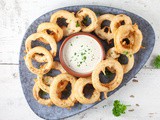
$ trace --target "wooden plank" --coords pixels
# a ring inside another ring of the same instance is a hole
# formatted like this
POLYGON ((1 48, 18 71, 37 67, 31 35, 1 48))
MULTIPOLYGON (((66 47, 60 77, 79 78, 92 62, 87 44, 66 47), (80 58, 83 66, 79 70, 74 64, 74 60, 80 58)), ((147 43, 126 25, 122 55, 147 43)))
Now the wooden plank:
MULTIPOLYGON (((0 63, 11 63, 18 64, 19 52, 21 41, 26 30, 29 25, 30 24, 38 17, 43 14, 53 9, 59 8, 64 6, 63 1, 53 1, 47 0, 42 2, 37 0, 24 2, 26 1, 22 0, 16 1, 18 0, 12 0, 9 2, 2 0, 0 9, 0 29, 0 44, 0 63)), ((91 2, 88 0, 86 0, 85 4, 102 5, 110 6, 118 8, 121 8, 132 12, 141 16, 150 22, 154 29, 156 34, 156 44, 153 53, 148 61, 146 65, 147 68, 152 68, 152 61, 155 56, 160 53, 160 44, 157 43, 160 39, 160 35, 159 28, 160 24, 159 19, 159 13, 156 11, 160 11, 160 9, 158 6, 160 3, 160 1, 154 1, 148 0, 146 3, 146 0, 137 1, 130 1, 126 0, 123 2, 117 0, 113 1, 103 1, 99 0, 91 2), (153 10, 153 6, 154 4, 154 8, 153 10)), ((83 1, 75 1, 71 0, 70 2, 65 2, 65 6, 73 5, 78 4, 80 5, 84 3, 83 1)))
MULTIPOLYGON (((160 70, 156 70, 143 69, 137 74, 137 78, 133 78, 139 81, 137 82, 130 81, 129 83, 106 100, 102 102, 94 107, 80 114, 75 116, 68 119, 66 120, 71 120, 73 119, 80 120, 82 119, 87 120, 91 119, 96 120, 103 120, 110 119, 108 120, 113 120, 116 118, 112 115, 113 101, 117 99, 123 102, 123 103, 131 105, 132 106, 127 109, 129 110, 134 109, 133 113, 128 111, 118 119, 121 120, 131 120, 144 119, 144 120, 152 118, 152 119, 156 119, 160 118, 160 114, 159 110, 160 104, 159 100, 160 98, 159 93, 160 95, 160 89, 159 91, 160 84, 159 80, 160 76, 160 70), (136 104, 139 104, 139 107, 136 106, 136 104), (132 95, 135 97, 130 97, 132 95)), ((34 119, 39 120, 40 118, 35 115, 28 106, 23 94, 19 78, 18 70, 18 66, 16 65, 0 65, 0 71, 1 75, 0 80, 0 89, 1 87, 0 96, 0 108, 1 113, 0 115, 0 119, 5 118, 8 120, 25 120, 34 119)))

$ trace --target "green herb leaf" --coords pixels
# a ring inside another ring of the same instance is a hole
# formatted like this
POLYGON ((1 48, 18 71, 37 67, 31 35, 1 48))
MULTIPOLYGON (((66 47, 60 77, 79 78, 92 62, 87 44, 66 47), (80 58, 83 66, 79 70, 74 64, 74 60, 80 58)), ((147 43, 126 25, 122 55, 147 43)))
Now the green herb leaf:
POLYGON ((85 16, 83 20, 82 23, 87 24, 89 20, 89 16, 86 16, 86 18, 85 16))
POLYGON ((153 65, 154 67, 160 69, 160 55, 158 55, 154 60, 153 65))
POLYGON ((87 57, 85 56, 83 56, 83 60, 86 60, 87 57))
POLYGON ((123 53, 124 55, 128 55, 130 53, 128 51, 124 51, 123 53))
POLYGON ((80 65, 77 65, 77 67, 80 67, 80 65))
POLYGON ((80 25, 78 22, 77 20, 76 27, 79 27, 80 25))
POLYGON ((129 105, 125 105, 121 103, 120 102, 119 100, 115 100, 113 105, 114 105, 113 109, 112 110, 113 115, 117 117, 120 116, 122 115, 120 114, 125 114, 125 112, 127 108, 127 106, 131 106, 129 105))

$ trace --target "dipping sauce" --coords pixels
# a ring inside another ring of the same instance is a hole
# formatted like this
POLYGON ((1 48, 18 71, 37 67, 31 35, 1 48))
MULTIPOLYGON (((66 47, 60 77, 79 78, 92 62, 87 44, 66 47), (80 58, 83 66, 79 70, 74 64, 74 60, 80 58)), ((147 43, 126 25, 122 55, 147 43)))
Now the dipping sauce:
MULTIPOLYGON (((103 60, 104 56, 104 52, 102 47, 99 42, 92 37, 88 35, 82 34, 78 34, 68 39, 65 43, 63 47, 63 50, 61 51, 64 63, 66 64, 68 68, 69 68, 73 71, 82 74, 88 74, 92 72, 98 63, 102 60, 103 60)), ((62 65, 63 67, 63 64, 62 65)))

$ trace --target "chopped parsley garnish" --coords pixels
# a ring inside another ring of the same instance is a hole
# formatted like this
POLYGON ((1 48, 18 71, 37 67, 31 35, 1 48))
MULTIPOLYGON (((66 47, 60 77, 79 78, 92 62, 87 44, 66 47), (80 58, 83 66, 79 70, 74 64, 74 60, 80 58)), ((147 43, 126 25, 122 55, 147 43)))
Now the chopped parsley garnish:
POLYGON ((75 56, 77 53, 74 53, 75 56))
POLYGON ((87 53, 83 53, 83 51, 81 54, 82 56, 86 54, 87 53))
POLYGON ((86 16, 83 20, 82 22, 85 24, 87 24, 89 20, 89 16, 86 16))
POLYGON ((80 63, 79 65, 76 66, 79 67, 80 67, 80 63))
POLYGON ((80 46, 83 47, 83 45, 80 46))
POLYGON ((76 27, 79 27, 80 25, 78 22, 77 20, 76 27))
POLYGON ((155 68, 160 69, 160 55, 158 55, 154 60, 153 65, 155 68))
POLYGON ((115 100, 113 105, 114 105, 113 109, 112 110, 113 115, 117 117, 120 116, 122 115, 120 114, 125 114, 125 112, 127 108, 127 106, 131 106, 130 105, 126 105, 121 103, 120 102, 119 100, 115 100))
POLYGON ((132 57, 132 54, 128 55, 131 57, 132 57))
POLYGON ((85 56, 83 56, 83 60, 86 60, 87 57, 85 56))
POLYGON ((123 53, 124 55, 128 55, 130 53, 128 51, 124 51, 123 53))
POLYGON ((70 46, 73 46, 71 42, 70 46))

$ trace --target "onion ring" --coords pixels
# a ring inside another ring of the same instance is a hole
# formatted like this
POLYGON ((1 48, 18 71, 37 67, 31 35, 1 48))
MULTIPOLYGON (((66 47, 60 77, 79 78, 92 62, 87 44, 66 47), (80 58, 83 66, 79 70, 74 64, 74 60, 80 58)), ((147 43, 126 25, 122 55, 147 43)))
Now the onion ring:
MULTIPOLYGON (((62 39, 63 35, 63 30, 56 24, 48 22, 44 22, 46 23, 42 23, 38 26, 37 31, 38 32, 44 32, 52 36, 53 36, 53 37, 56 41, 57 42, 58 42, 62 39)), ((40 39, 42 42, 48 44, 48 42, 44 39, 40 39)))
POLYGON ((110 26, 106 26, 102 28, 101 27, 102 22, 106 20, 111 21, 112 21, 115 15, 109 14, 105 14, 98 17, 98 25, 96 29, 95 28, 95 33, 102 39, 107 41, 109 43, 112 38, 113 40, 113 32, 112 34, 110 26), (105 29, 107 29, 107 32, 105 32, 105 29))
POLYGON ((139 30, 137 25, 135 24, 133 25, 124 25, 120 27, 119 27, 114 36, 114 42, 115 48, 118 53, 124 54, 126 52, 130 54, 133 54, 138 52, 141 46, 143 37, 141 31, 139 30), (125 39, 129 40, 129 44, 126 43, 126 41, 124 41, 125 39))
POLYGON ((77 12, 76 16, 79 20, 79 22, 83 32, 92 32, 97 26, 98 19, 97 18, 96 14, 91 10, 87 8, 82 8, 77 12), (90 16, 88 17, 91 18, 91 24, 89 26, 85 26, 82 22, 86 16, 90 16))
POLYGON ((55 77, 53 82, 51 83, 50 90, 50 97, 53 103, 58 106, 64 108, 70 108, 68 107, 74 106, 74 105, 76 101, 73 91, 74 86, 76 82, 76 78, 73 76, 69 74, 65 74, 67 73, 64 74, 60 74, 55 77), (58 86, 58 84, 62 81, 67 81, 71 83, 72 89, 70 96, 66 99, 60 99, 57 94, 58 86))
MULTIPOLYGON (((43 75, 38 75, 37 79, 39 80, 37 81, 40 88, 47 93, 49 93, 50 85, 51 83, 54 79, 54 77, 48 76, 44 76, 43 78, 43 75)), ((62 73, 66 73, 66 72, 63 68, 59 62, 53 62, 53 66, 52 69, 58 70, 62 73)), ((63 81, 65 82, 61 82, 59 85, 59 89, 58 89, 60 92, 64 90, 68 83, 67 81, 63 81)))
POLYGON ((91 78, 79 78, 76 82, 74 88, 74 93, 76 100, 79 100, 77 101, 83 104, 90 104, 94 103, 99 100, 100 100, 100 92, 96 90, 94 90, 93 94, 90 98, 86 98, 84 95, 83 91, 84 87, 88 84, 92 84, 92 82, 91 78))
POLYGON ((110 48, 107 52, 106 57, 107 60, 107 58, 111 58, 115 59, 121 56, 120 55, 120 54, 115 51, 115 47, 110 48))
POLYGON ((110 26, 111 28, 112 33, 114 34, 118 28, 124 24, 125 25, 132 25, 132 21, 129 16, 122 14, 118 14, 120 15, 116 15, 111 22, 110 26), (123 24, 123 22, 124 22, 124 23, 123 24))
POLYGON ((118 87, 122 81, 123 77, 123 69, 121 64, 117 61, 113 59, 107 59, 102 61, 96 66, 96 67, 94 71, 92 73, 92 83, 95 89, 101 92, 106 92, 111 91, 118 87), (116 75, 114 79, 109 83, 104 84, 100 82, 100 80, 99 75, 101 71, 104 73, 105 73, 105 69, 106 67, 113 68, 116 70, 116 75))
POLYGON ((50 22, 55 23, 53 24, 57 24, 57 23, 58 18, 65 18, 66 19, 66 23, 68 23, 67 27, 65 26, 63 26, 61 27, 63 31, 64 36, 68 36, 72 34, 80 31, 81 29, 81 27, 77 26, 78 19, 73 15, 75 14, 65 10, 60 10, 56 12, 51 16, 50 22))
POLYGON ((38 46, 39 47, 35 47, 30 50, 26 55, 25 59, 25 63, 27 67, 32 73, 37 74, 44 74, 48 73, 51 69, 53 64, 53 58, 49 51, 46 49, 42 47, 38 46), (32 56, 33 58, 34 54, 38 54, 36 53, 40 54, 44 54, 45 58, 47 59, 47 63, 42 66, 44 67, 41 67, 38 69, 33 66, 32 61, 32 56))
MULTIPOLYGON (((128 59, 128 63, 124 65, 122 65, 123 69, 124 74, 125 73, 129 72, 132 68, 134 64, 134 55, 133 54, 127 55, 129 54, 125 55, 128 59)), ((120 54, 115 51, 115 47, 111 48, 107 51, 106 58, 112 58, 116 60, 118 60, 118 59, 120 56, 120 54)), ((110 70, 113 74, 114 73, 112 69, 110 70)))
POLYGON ((45 105, 49 106, 53 105, 53 103, 50 98, 46 99, 40 97, 39 94, 40 90, 41 90, 37 83, 37 81, 34 85, 33 90, 33 95, 34 97, 38 102, 39 103, 43 105, 45 105))
MULTIPOLYGON (((25 44, 26 52, 28 52, 32 49, 31 46, 31 42, 37 40, 35 39, 41 38, 45 39, 50 45, 51 48, 50 53, 51 53, 53 57, 55 57, 57 52, 57 45, 54 38, 49 35, 46 33, 41 32, 39 33, 35 33, 31 35, 26 39, 25 44)), ((47 60, 45 59, 47 58, 41 55, 35 54, 34 59, 38 62, 46 62, 47 60)))

